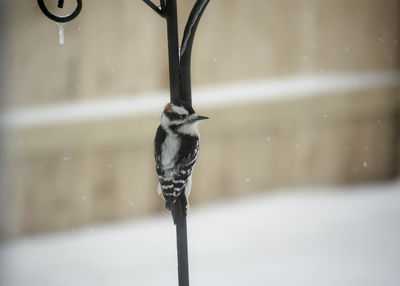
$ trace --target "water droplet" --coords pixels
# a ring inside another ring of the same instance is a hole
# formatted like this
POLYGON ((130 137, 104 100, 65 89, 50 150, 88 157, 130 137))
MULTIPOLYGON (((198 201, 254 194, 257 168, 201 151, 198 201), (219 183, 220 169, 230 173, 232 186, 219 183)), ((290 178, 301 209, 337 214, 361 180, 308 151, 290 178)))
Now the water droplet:
POLYGON ((64 32, 66 24, 64 23, 55 23, 58 25, 59 29, 59 43, 60 45, 64 45, 64 32))
POLYGON ((383 123, 381 122, 383 121, 378 119, 377 122, 379 124, 383 123))
POLYGON ((83 200, 87 200, 89 198, 85 195, 83 196, 82 197, 83 200))
POLYGON ((318 71, 323 72, 324 72, 324 69, 321 69, 318 71))
POLYGON ((304 61, 305 60, 309 60, 309 56, 303 56, 304 61))
POLYGON ((323 115, 324 118, 328 118, 328 115, 326 114, 323 115))
POLYGON ((273 139, 271 137, 267 137, 267 141, 269 142, 273 139))
POLYGON ((350 148, 347 146, 346 145, 344 149, 347 151, 349 151, 350 148))
POLYGON ((218 60, 215 58, 213 58, 213 61, 216 62, 218 60))
POLYGON ((250 178, 246 178, 243 180, 247 183, 250 182, 250 178))
POLYGON ((344 47, 344 51, 347 53, 350 52, 350 49, 346 47, 345 49, 344 47))
POLYGON ((369 150, 368 146, 365 146, 362 148, 366 151, 368 151, 369 150))
POLYGON ((111 72, 114 72, 116 70, 113 68, 111 68, 111 72))
POLYGON ((363 162, 363 167, 365 167, 365 169, 368 165, 368 163, 367 162, 363 162))
POLYGON ((384 41, 384 39, 383 38, 379 38, 379 40, 382 44, 384 41))
POLYGON ((113 168, 113 165, 110 163, 108 163, 107 166, 109 168, 113 168))
POLYGON ((133 201, 129 201, 129 206, 131 206, 131 207, 135 205, 133 201))
POLYGON ((72 156, 63 156, 63 158, 66 162, 67 161, 72 159, 72 156))

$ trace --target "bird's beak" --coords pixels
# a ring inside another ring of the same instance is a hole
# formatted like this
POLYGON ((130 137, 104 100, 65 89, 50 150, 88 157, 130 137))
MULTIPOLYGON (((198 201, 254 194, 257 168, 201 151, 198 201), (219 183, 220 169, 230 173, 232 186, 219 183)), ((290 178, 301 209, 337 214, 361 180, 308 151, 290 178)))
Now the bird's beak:
POLYGON ((196 122, 202 120, 208 119, 210 118, 205 116, 194 114, 193 114, 189 116, 189 121, 192 122, 196 122))
POLYGON ((196 121, 209 119, 209 117, 200 115, 195 115, 194 120, 196 121))

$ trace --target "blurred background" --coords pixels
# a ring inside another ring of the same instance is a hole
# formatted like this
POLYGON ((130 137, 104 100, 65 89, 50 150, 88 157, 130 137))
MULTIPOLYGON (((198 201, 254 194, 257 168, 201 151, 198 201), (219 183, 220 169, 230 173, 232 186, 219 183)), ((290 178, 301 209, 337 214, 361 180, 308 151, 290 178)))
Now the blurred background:
MULTIPOLYGON (((389 184, 395 197, 387 196, 387 202, 399 202, 397 178, 400 174, 400 2, 396 0, 345 0, 329 1, 307 0, 211 0, 197 30, 192 59, 193 100, 196 111, 212 118, 200 125, 202 141, 199 159, 194 173, 191 205, 195 212, 222 203, 243 201, 261 196, 270 195, 307 193, 313 205, 323 207, 315 198, 328 189, 339 194, 344 190, 363 192, 365 185, 368 195, 381 192, 389 184)), ((156 180, 153 157, 153 139, 162 109, 169 99, 166 26, 164 21, 140 0, 85 0, 80 16, 65 26, 65 45, 59 45, 58 26, 43 15, 35 1, 3 1, 1 5, 0 45, 1 69, 1 170, 0 215, 1 238, 6 245, 49 235, 95 229, 96 225, 141 221, 158 215, 167 216, 161 199, 156 193, 156 180)), ((178 0, 180 29, 181 34, 194 0, 178 0)), ((74 10, 75 1, 66 1, 64 10, 57 9, 57 1, 46 1, 48 7, 60 14, 74 10)), ((394 208, 387 216, 398 226, 399 211, 394 208)), ((400 256, 397 248, 388 250, 396 259, 400 256)), ((389 279, 385 285, 398 285, 399 280, 389 279)), ((337 224, 352 221, 343 215, 337 224)), ((353 285, 384 285, 380 284, 358 284, 352 281, 353 285)), ((75 281, 64 285, 81 285, 75 281)), ((144 282, 135 285, 157 285, 144 282)), ((317 210, 311 217, 321 215, 317 210)), ((391 237, 400 237, 398 232, 391 237)))

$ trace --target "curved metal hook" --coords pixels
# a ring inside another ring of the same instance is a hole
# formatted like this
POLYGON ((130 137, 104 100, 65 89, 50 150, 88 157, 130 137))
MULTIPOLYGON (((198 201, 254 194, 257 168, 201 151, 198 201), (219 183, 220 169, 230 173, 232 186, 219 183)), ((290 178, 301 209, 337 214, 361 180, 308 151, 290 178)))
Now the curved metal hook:
MULTIPOLYGON (((65 16, 58 16, 53 14, 49 11, 45 5, 43 0, 38 0, 38 4, 43 13, 50 19, 56 22, 61 23, 65 23, 70 21, 77 17, 80 12, 82 8, 82 0, 77 0, 77 6, 75 10, 69 15, 65 16)), ((59 9, 63 7, 63 0, 59 0, 58 5, 59 9)))

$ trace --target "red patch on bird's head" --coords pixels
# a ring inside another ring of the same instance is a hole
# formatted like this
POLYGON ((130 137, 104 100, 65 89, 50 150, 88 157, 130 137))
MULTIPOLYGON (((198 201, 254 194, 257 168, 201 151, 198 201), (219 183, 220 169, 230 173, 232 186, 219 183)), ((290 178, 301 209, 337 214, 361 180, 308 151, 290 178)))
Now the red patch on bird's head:
POLYGON ((165 110, 169 110, 168 111, 172 110, 172 105, 173 104, 169 103, 165 106, 165 110))

